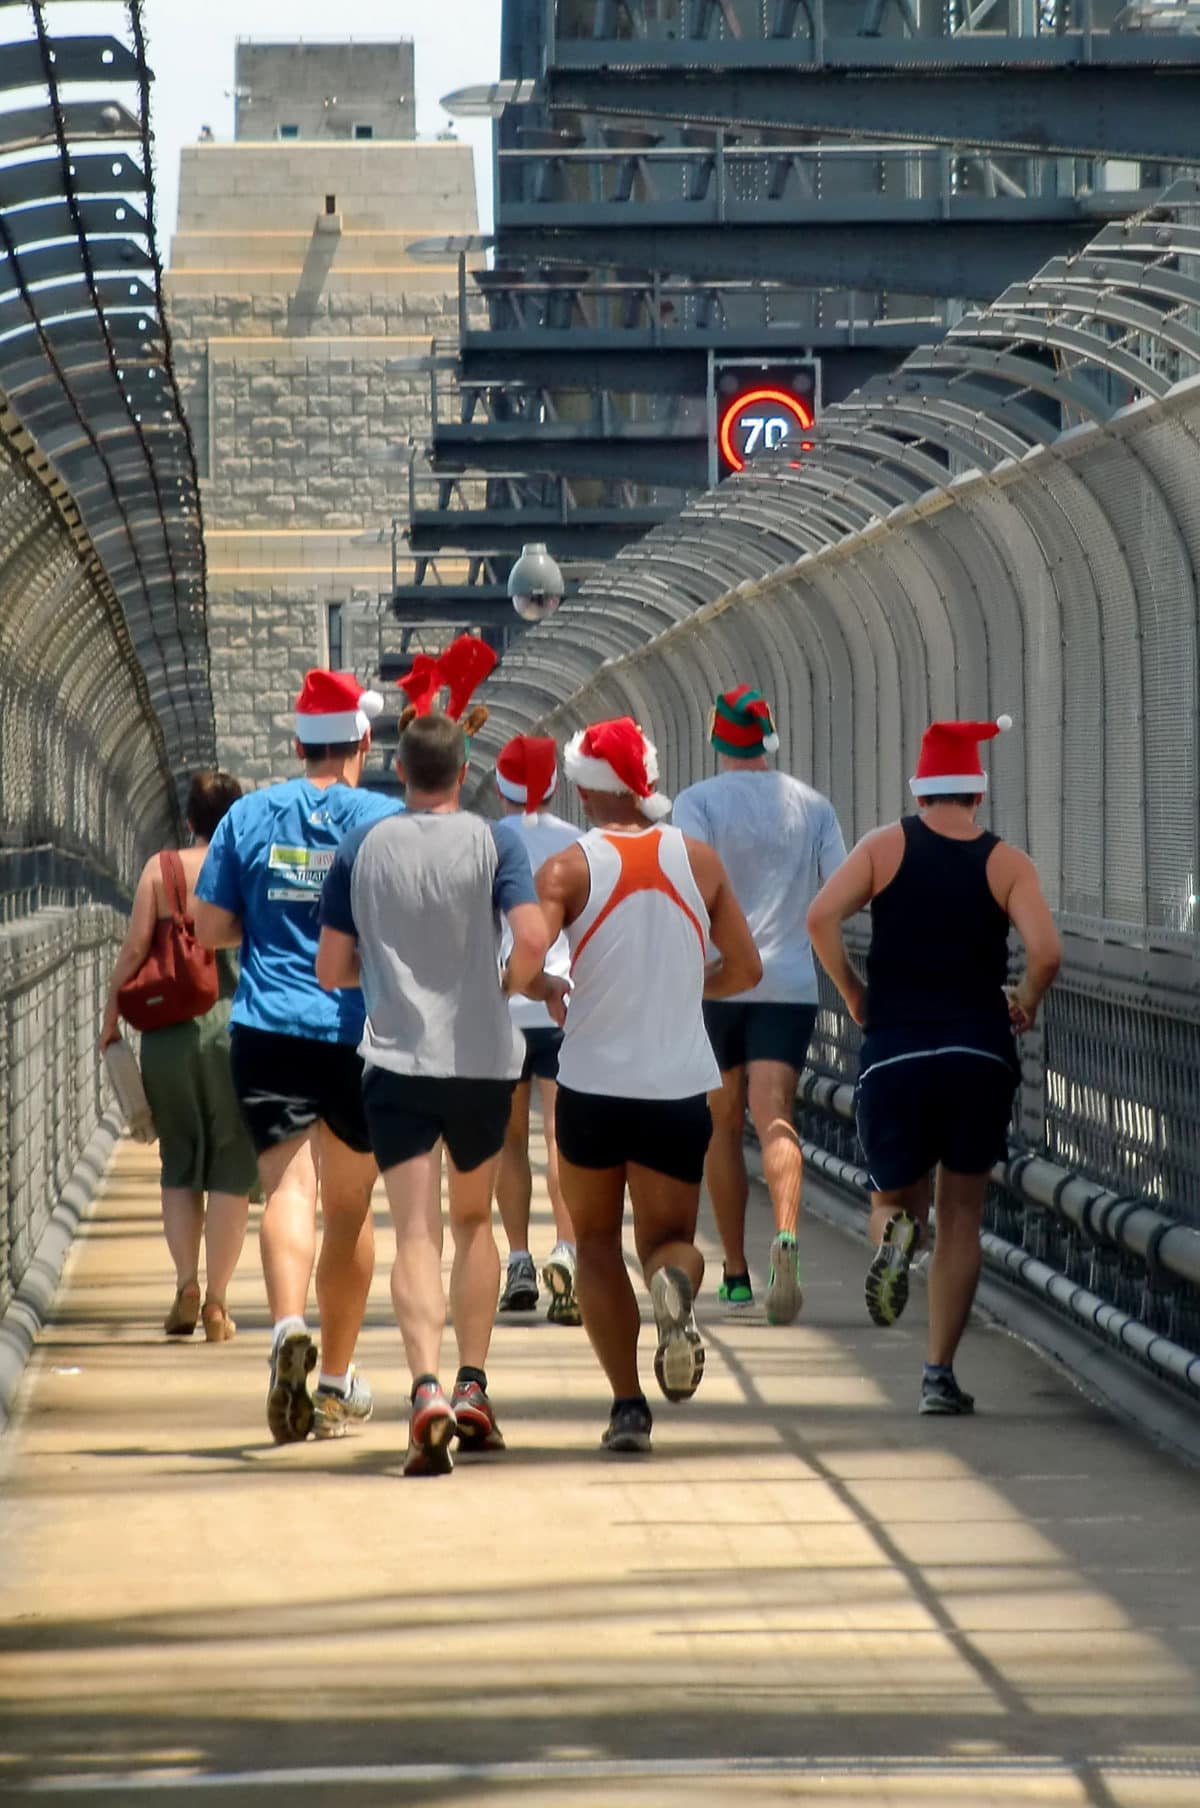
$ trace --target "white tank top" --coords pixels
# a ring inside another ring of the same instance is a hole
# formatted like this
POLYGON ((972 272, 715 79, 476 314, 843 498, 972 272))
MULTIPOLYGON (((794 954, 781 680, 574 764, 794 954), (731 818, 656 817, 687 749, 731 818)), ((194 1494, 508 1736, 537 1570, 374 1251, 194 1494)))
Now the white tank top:
MULTIPOLYGON (((506 821, 516 829, 523 839, 534 875, 545 862, 581 838, 578 828, 548 811, 507 817, 506 821)), ((554 1027, 548 1008, 544 1003, 515 994, 508 1001, 513 1022, 520 1029, 550 1029, 554 1027)), ((545 957, 544 972, 556 977, 568 977, 570 966, 569 949, 565 934, 560 934, 545 957)), ((509 958, 513 943, 511 930, 504 924, 500 953, 501 966, 509 958)))
POLYGON ((589 831, 579 842, 591 872, 588 902, 578 919, 566 928, 574 981, 559 1064, 560 1083, 579 1092, 645 1099, 681 1099, 719 1087, 721 1076, 703 1025, 702 1002, 709 915, 691 869, 683 834, 675 828, 658 826, 639 831, 589 831))

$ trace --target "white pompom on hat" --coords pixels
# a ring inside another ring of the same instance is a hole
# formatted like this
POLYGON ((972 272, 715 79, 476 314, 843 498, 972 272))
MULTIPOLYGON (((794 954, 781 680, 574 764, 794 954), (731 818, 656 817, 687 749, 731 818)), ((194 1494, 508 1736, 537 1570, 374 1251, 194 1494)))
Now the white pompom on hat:
POLYGON ((1003 713, 994 721, 946 721, 932 724, 924 733, 916 774, 908 781, 914 798, 986 793, 989 781, 980 761, 979 744, 1013 727, 1012 717, 1003 713))
POLYGON ((296 705, 295 732, 301 743, 319 745, 358 742, 368 733, 371 723, 383 710, 384 700, 381 694, 365 687, 352 673, 318 669, 307 672, 296 705))
POLYGON ((615 794, 629 794, 635 798, 639 812, 652 822, 662 820, 671 812, 672 801, 655 790, 658 777, 657 750, 631 718, 625 717, 594 724, 579 732, 568 742, 564 756, 564 768, 569 779, 583 789, 615 794))

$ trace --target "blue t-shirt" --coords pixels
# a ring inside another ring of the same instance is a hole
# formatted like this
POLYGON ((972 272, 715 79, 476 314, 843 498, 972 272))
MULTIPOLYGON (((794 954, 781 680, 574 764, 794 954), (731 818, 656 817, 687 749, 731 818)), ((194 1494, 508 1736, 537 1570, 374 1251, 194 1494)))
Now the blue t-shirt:
POLYGON ((315 1040, 356 1045, 363 1035, 364 1003, 359 990, 323 991, 315 976, 321 888, 344 834, 402 810, 396 799, 340 784, 322 788, 301 777, 259 790, 238 800, 221 821, 213 837, 196 886, 196 896, 238 916, 242 921, 241 972, 230 1021, 256 1029, 315 1040))

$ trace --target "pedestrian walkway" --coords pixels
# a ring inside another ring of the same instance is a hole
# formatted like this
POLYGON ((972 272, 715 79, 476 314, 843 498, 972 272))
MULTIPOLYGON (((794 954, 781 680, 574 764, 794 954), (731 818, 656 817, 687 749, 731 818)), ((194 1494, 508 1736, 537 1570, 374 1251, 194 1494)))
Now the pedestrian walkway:
MULTIPOLYGON (((152 1154, 127 1144, 73 1252, 57 1313, 31 1364, 15 1429, 1 1448, 0 1795, 28 1804, 327 1804, 355 1808, 400 1804, 827 1803, 839 1808, 1193 1808, 1200 1799, 1200 1480, 1118 1427, 1026 1348, 994 1329, 970 1332, 960 1366, 981 1407, 974 1421, 921 1420, 913 1412, 922 1351, 923 1289, 900 1326, 883 1334, 864 1318, 861 1247, 816 1223, 805 1226, 807 1304, 794 1328, 708 1311, 709 1362, 700 1396, 678 1410, 656 1401, 656 1452, 650 1460, 604 1458, 596 1448, 609 1401, 583 1333, 528 1319, 498 1325, 489 1374, 510 1452, 461 1462, 448 1481, 403 1481, 402 1361, 386 1287, 392 1240, 378 1194, 379 1268, 359 1357, 380 1402, 373 1423, 345 1441, 274 1448, 265 1435, 266 1319, 252 1241, 230 1300, 241 1331, 230 1346, 167 1342, 157 1330, 170 1292, 152 1154)), ((543 1191, 535 1200, 535 1249, 552 1241, 543 1191)), ((768 1212, 753 1201, 757 1245, 766 1250, 768 1212)))

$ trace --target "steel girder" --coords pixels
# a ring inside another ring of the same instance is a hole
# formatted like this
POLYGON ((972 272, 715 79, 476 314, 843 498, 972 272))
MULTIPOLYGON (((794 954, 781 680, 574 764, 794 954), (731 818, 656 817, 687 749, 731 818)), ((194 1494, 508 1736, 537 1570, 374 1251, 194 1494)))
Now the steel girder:
POLYGON ((482 423, 439 423, 434 432, 431 461, 436 471, 504 474, 540 471, 553 476, 623 479, 642 484, 682 488, 703 488, 708 478, 708 437, 701 427, 675 428, 664 422, 612 424, 608 431, 582 424, 495 421, 482 423))
POLYGON ((623 509, 557 509, 487 507, 482 509, 416 510, 411 516, 405 536, 413 551, 432 553, 462 551, 516 555, 529 540, 553 539, 556 556, 567 561, 582 559, 599 562, 613 556, 622 547, 668 519, 673 512, 665 507, 623 509))

